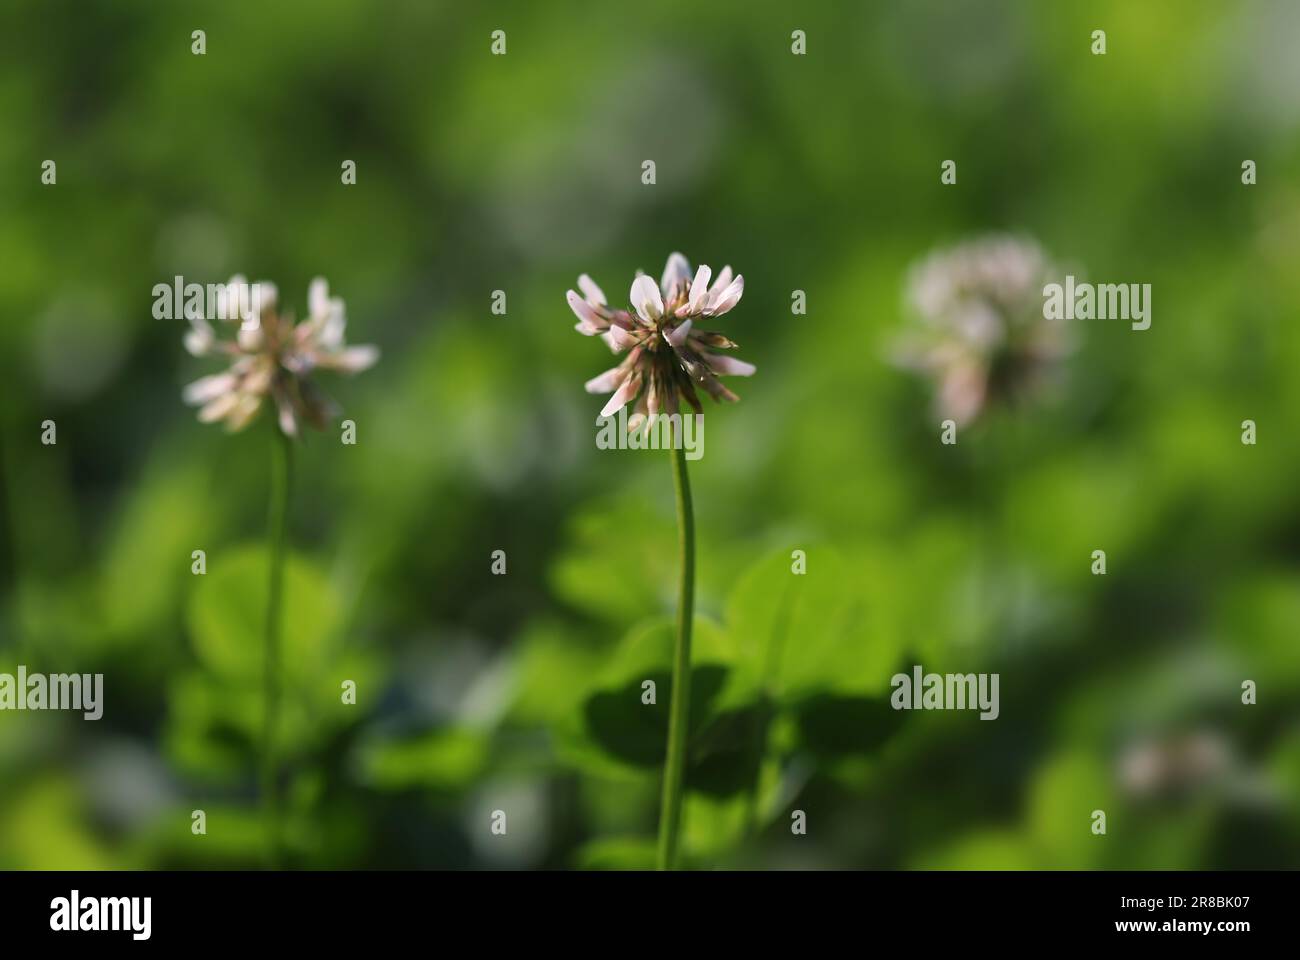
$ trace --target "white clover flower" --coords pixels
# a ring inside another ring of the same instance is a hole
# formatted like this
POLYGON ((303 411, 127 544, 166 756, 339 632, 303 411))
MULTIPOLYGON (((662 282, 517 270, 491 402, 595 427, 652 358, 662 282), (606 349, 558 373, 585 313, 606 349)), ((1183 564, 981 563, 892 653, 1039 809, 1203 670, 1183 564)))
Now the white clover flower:
POLYGON ((992 400, 1013 399, 1036 388, 1074 348, 1075 342, 1066 321, 1044 317, 1042 286, 1050 280, 1052 267, 1039 245, 1028 238, 995 235, 976 239, 930 255, 910 269, 907 300, 917 322, 900 343, 894 358, 899 365, 921 372, 934 382, 938 415, 964 425, 976 419, 992 400))
POLYGON ((670 255, 660 284, 638 271, 630 292, 631 311, 611 308, 602 290, 585 273, 577 280, 581 295, 569 289, 566 299, 579 320, 576 329, 585 335, 600 335, 615 353, 628 353, 621 363, 586 383, 588 393, 613 393, 600 414, 608 417, 635 400, 634 417, 678 412, 680 396, 698 413, 702 408, 695 388, 699 386, 717 401, 734 402, 739 398, 719 381, 718 376, 749 376, 755 372, 755 366, 718 351, 734 349, 737 345, 721 334, 698 329, 697 323, 725 314, 742 298, 744 281, 725 266, 715 279, 709 266, 702 266, 692 274, 687 260, 679 253, 670 255))
POLYGON ((238 275, 218 293, 218 315, 239 326, 233 339, 220 339, 207 319, 191 318, 191 329, 184 338, 185 349, 197 356, 224 355, 232 359, 228 370, 201 378, 184 388, 185 402, 200 406, 198 416, 201 422, 223 422, 230 431, 242 430, 252 420, 268 395, 275 399, 281 431, 295 437, 302 421, 323 429, 338 410, 309 378, 317 368, 353 374, 371 367, 380 356, 376 346, 347 346, 344 340, 346 322, 343 300, 329 297, 326 281, 318 277, 309 285, 308 315, 300 324, 278 310, 278 293, 274 285, 262 282, 250 286, 238 275))

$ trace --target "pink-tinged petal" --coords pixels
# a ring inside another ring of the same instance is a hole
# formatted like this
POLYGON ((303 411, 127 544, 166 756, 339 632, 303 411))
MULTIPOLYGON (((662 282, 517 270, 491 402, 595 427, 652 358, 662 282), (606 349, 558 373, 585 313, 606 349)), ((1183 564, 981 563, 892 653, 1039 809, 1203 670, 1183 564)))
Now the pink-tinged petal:
POLYGON ((710 296, 714 299, 731 283, 733 275, 730 265, 724 267, 713 281, 709 289, 710 296))
POLYGON ((617 412, 636 396, 641 385, 641 376, 633 372, 623 383, 603 407, 600 415, 604 417, 609 416, 617 412))
POLYGON ((668 258, 661 282, 661 288, 664 296, 670 299, 675 286, 689 282, 691 275, 689 264, 683 254, 674 251, 668 258))
POLYGON ((689 309, 691 313, 696 313, 703 309, 708 301, 708 287, 712 269, 706 265, 701 265, 697 270, 690 287, 689 309))
POLYGON ((616 391, 628 374, 626 369, 621 365, 608 370, 586 382, 585 387, 586 392, 594 394, 606 394, 616 391))
POLYGON ((608 331, 607 341, 615 352, 620 352, 632 346, 638 342, 636 338, 618 326, 611 326, 608 331))
POLYGON ((201 405, 206 404, 233 389, 238 381, 237 377, 230 373, 222 373, 203 377, 187 385, 183 391, 184 402, 191 405, 201 405))
POLYGON ((704 359, 711 369, 717 374, 737 376, 751 376, 757 369, 753 364, 729 356, 718 354, 705 354, 704 359))
POLYGON ((663 300, 659 289, 650 278, 644 275, 639 275, 632 284, 630 295, 630 301, 639 316, 647 323, 652 323, 660 318, 664 311, 663 300))
POLYGON ((977 362, 972 361, 952 365, 941 376, 936 400, 941 416, 950 417, 961 427, 978 417, 985 403, 987 388, 987 374, 983 366, 977 362))
POLYGON ((744 285, 743 276, 737 276, 717 297, 711 299, 711 303, 706 312, 709 316, 719 316, 731 310, 742 297, 744 285))
POLYGON ((215 344, 215 336, 210 326, 204 321, 191 321, 195 323, 192 329, 186 332, 183 341, 186 350, 193 356, 200 357, 209 353, 215 344))
POLYGON ((310 318, 325 318, 330 308, 330 302, 327 281, 321 277, 317 277, 310 281, 308 302, 310 318))
POLYGON ((236 336, 237 342, 241 350, 248 353, 253 353, 260 350, 264 339, 260 321, 254 320, 250 322, 248 320, 240 326, 236 336))
POLYGON ((628 426, 629 432, 636 432, 641 430, 646 424, 648 420, 648 401, 644 392, 638 399, 632 415, 628 419, 628 426))
POLYGON ((237 321, 242 319, 248 309, 249 287, 246 280, 242 275, 236 274, 231 278, 229 282, 218 286, 217 297, 217 319, 228 321, 237 321))
POLYGON ((334 355, 332 364, 333 368, 342 372, 352 374, 361 372, 375 365, 380 357, 380 349, 373 345, 356 345, 347 348, 334 355))
POLYGON ((647 412, 651 417, 657 416, 661 410, 660 395, 658 387, 658 378, 652 375, 644 398, 647 412))
POLYGON ((257 281, 250 286, 249 302, 254 312, 259 316, 265 311, 275 309, 278 302, 278 289, 275 284, 265 281, 257 281))
POLYGON ((566 294, 566 299, 571 309, 581 322, 575 328, 587 335, 592 335, 605 329, 608 325, 608 321, 601 317, 591 305, 574 291, 569 289, 566 294))
POLYGON ((594 304, 607 305, 607 299, 601 288, 594 282, 590 276, 584 273, 578 279, 578 285, 584 298, 589 302, 594 304))
POLYGON ((345 304, 341 298, 332 298, 325 304, 325 313, 319 316, 318 321, 321 325, 319 336, 319 343, 328 350, 336 350, 342 347, 345 341, 346 321, 345 304))
POLYGON ((245 375, 240 385, 240 392, 260 395, 269 391, 272 385, 275 371, 273 366, 268 362, 261 363, 245 375))
POLYGON ((228 392, 214 399, 199 410, 197 416, 200 422, 207 423, 215 422, 224 418, 237 406, 240 400, 240 394, 233 392, 228 392))
POLYGON ((259 410, 262 402, 262 395, 239 394, 237 398, 237 402, 234 408, 225 416, 225 426, 228 432, 236 432, 248 425, 259 410))
POLYGON ((667 343, 675 348, 680 347, 685 341, 693 324, 692 319, 688 319, 683 322, 671 330, 665 330, 662 335, 667 343))

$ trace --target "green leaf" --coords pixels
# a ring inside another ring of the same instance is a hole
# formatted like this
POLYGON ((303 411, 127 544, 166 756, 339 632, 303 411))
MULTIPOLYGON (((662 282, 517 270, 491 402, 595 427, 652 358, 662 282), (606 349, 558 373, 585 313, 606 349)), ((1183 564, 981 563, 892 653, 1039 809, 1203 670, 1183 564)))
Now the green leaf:
MULTIPOLYGON (((208 557, 208 574, 201 579, 189 603, 188 619, 196 655, 205 667, 228 680, 251 681, 262 677, 265 653, 264 644, 270 556, 263 546, 248 546, 226 550, 212 550, 208 557)), ((325 577, 307 560, 290 554, 287 559, 284 582, 282 667, 287 683, 311 683, 334 652, 333 640, 342 618, 341 604, 325 577)))
MULTIPOLYGON (((568 758, 592 772, 611 775, 636 771, 643 775, 657 773, 665 758, 668 719, 672 693, 672 658, 675 641, 675 624, 659 618, 631 630, 600 675, 582 697, 576 720, 561 725, 568 758), (655 682, 655 704, 643 703, 645 681, 655 682)), ((732 663, 736 660, 725 633, 709 620, 697 618, 693 627, 690 732, 686 778, 691 789, 730 793, 747 781, 746 764, 752 764, 743 751, 753 751, 753 740, 736 736, 737 729, 749 729, 741 719, 747 706, 741 689, 732 683, 732 663)))
POLYGON ((512 719, 524 725, 559 724, 579 711, 591 677, 609 657, 609 650, 584 643, 560 623, 541 622, 530 625, 514 640, 516 680, 511 711, 512 719))
POLYGON ((683 833, 684 863, 689 867, 697 864, 701 869, 715 867, 734 853, 745 836, 750 813, 750 798, 745 795, 721 796, 705 795, 697 792, 687 796, 683 818, 683 833))
POLYGON ((850 565, 828 546, 807 549, 807 572, 793 573, 790 551, 781 550, 759 559, 743 574, 727 601, 727 631, 737 652, 745 681, 788 704, 819 691, 880 694, 888 689, 889 679, 901 654, 901 631, 896 621, 889 564, 871 554, 858 555, 850 565))
POLYGON ((803 701, 794 709, 801 745, 816 757, 836 757, 846 755, 871 755, 902 727, 905 714, 892 708, 887 698, 847 697, 830 694, 818 694, 803 701))
POLYGON ((653 870, 656 864, 656 842, 653 838, 639 837, 614 837, 593 840, 581 847, 574 855, 574 868, 582 870, 653 870))
POLYGON ((912 868, 928 870, 989 871, 1042 869, 1042 865, 1030 844, 1016 832, 991 829, 970 834, 941 850, 921 855, 913 861, 912 868))
POLYGON ((149 465, 119 509, 100 565, 99 592, 104 626, 124 642, 144 644, 160 624, 178 609, 183 588, 189 588, 192 549, 210 540, 214 510, 211 504, 211 476, 200 467, 176 464, 169 460, 149 465))
POLYGON ((612 622, 632 622, 663 610, 670 601, 676 580, 678 558, 674 528, 670 523, 644 523, 645 504, 641 498, 619 498, 583 506, 569 524, 567 550, 552 564, 551 579, 557 594, 570 604, 612 622), (638 571, 636 576, 611 576, 610 571, 638 571))
POLYGON ((1113 832, 1119 815, 1111 777, 1099 761, 1083 753, 1064 753, 1052 758, 1038 771, 1030 790, 1029 811, 1030 833, 1052 867, 1074 869, 1087 869, 1097 865, 1106 849, 1107 838, 1092 833, 1092 811, 1100 809, 1106 812, 1109 830, 1113 832))
POLYGON ((718 713, 689 743, 685 780, 688 789, 714 797, 726 797, 753 787, 758 777, 768 708, 759 704, 751 704, 718 713))
POLYGON ((427 732, 413 737, 371 742, 363 747, 360 756, 360 765, 363 778, 380 790, 403 790, 417 788, 448 790, 465 788, 485 769, 490 747, 482 734, 458 729, 446 729, 427 732))

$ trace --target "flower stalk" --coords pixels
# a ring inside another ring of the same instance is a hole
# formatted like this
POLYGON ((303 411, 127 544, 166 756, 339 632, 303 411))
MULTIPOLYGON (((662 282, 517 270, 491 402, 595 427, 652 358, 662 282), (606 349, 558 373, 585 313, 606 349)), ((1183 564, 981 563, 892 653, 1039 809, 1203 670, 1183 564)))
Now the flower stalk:
POLYGON ((676 638, 674 650, 668 738, 664 774, 657 856, 658 870, 672 870, 676 868, 684 789, 684 779, 688 737, 691 688, 691 635, 693 616, 695 551, 693 510, 684 446, 674 444, 673 461, 679 536, 680 572, 676 638))
POLYGON ((273 422, 272 429, 271 487, 268 527, 269 549, 269 572, 264 644, 264 697, 263 736, 260 779, 265 821, 268 866, 274 869, 280 866, 282 839, 279 788, 278 727, 282 684, 281 677, 283 626, 283 593, 287 535, 287 521, 292 481, 292 440, 273 422))

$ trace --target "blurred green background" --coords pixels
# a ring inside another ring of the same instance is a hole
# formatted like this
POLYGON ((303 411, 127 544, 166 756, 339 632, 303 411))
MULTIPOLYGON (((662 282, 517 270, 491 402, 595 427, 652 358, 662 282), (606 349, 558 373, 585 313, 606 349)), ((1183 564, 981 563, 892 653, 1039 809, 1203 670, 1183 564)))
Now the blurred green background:
POLYGON ((1300 865, 1300 454, 1292 411, 1300 409, 1297 242, 1300 238, 1300 6, 1279 2, 706 4, 20 1, 0 12, 0 457, 0 671, 104 673, 105 716, 0 712, 0 868, 237 867, 261 863, 256 781, 269 429, 266 418, 236 436, 196 422, 180 387, 217 366, 184 353, 184 322, 152 319, 155 282, 270 279, 301 316, 313 275, 347 301, 350 339, 382 347, 379 367, 353 380, 320 378, 358 426, 356 447, 316 433, 301 447, 291 518, 285 775, 291 864, 305 867, 632 868, 651 864, 666 705, 641 706, 640 680, 667 674, 677 557, 668 455, 598 452, 588 379, 610 364, 603 344, 577 336, 563 293, 586 270, 619 302, 638 267, 657 277, 669 251, 745 274, 746 296, 721 326, 759 368, 734 407, 709 407, 705 458, 692 465, 699 539, 696 706, 683 854, 694 867, 1186 868, 1300 865), (891 365, 908 265, 937 247, 1004 229, 1023 232, 1098 279, 1153 284, 1153 326, 1083 321, 1064 390, 1047 402, 994 411, 943 447, 927 384, 891 365), (889 676, 916 663, 941 672, 1000 672, 1001 716, 888 710, 889 676), (958 185, 939 184, 940 161, 958 160, 958 185), (1090 54, 1091 30, 1107 30, 1108 55, 1090 54), (507 837, 487 830, 494 809, 508 812, 507 837), (1090 574, 1092 550, 1108 551, 1108 575, 1090 574), (58 445, 40 445, 42 420, 57 421, 58 445), (358 682, 357 706, 339 703, 342 680, 358 682), (1242 160, 1257 161, 1258 186, 1241 185, 1242 160), (191 835, 191 810, 207 811, 207 836, 191 835), (793 549, 807 551, 807 576, 790 575, 793 549), (208 574, 190 575, 192 550, 207 551, 208 574), (807 31, 808 55, 790 54, 793 29, 807 31), (1258 421, 1258 445, 1239 442, 1245 418, 1258 421), (1240 704, 1242 680, 1258 683, 1258 705, 1240 704), (791 315, 792 290, 807 291, 808 314, 791 315), (1091 834, 1092 810, 1107 811, 1108 835, 1091 834), (489 54, 494 29, 507 31, 507 55, 489 54), (57 186, 40 184, 43 160, 57 161, 57 186), (807 811, 808 835, 790 834, 794 809, 807 811), (207 54, 191 54, 192 30, 206 30, 207 54), (641 184, 642 160, 656 160, 657 184, 641 184), (507 292, 507 315, 490 313, 494 289, 507 292))

